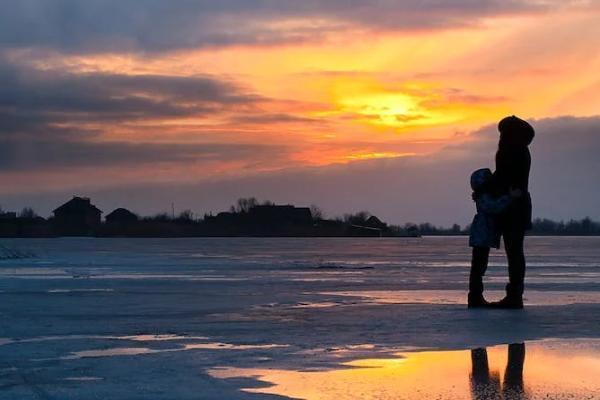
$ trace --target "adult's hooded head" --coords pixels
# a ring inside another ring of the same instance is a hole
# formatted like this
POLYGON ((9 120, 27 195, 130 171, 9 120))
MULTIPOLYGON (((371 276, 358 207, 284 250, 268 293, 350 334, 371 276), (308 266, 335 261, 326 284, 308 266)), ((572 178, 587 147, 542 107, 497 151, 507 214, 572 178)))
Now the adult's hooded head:
POLYGON ((528 122, 513 115, 504 118, 499 122, 498 127, 500 134, 500 144, 502 147, 527 146, 532 142, 535 135, 535 132, 533 128, 528 122))

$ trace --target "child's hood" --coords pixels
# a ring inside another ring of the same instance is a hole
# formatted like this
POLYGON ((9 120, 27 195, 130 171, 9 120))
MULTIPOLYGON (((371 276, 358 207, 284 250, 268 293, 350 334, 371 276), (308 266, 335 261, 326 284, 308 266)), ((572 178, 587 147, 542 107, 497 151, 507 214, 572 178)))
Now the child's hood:
POLYGON ((471 187, 473 191, 479 191, 483 186, 492 176, 492 171, 488 168, 484 168, 476 170, 472 174, 470 180, 471 187))

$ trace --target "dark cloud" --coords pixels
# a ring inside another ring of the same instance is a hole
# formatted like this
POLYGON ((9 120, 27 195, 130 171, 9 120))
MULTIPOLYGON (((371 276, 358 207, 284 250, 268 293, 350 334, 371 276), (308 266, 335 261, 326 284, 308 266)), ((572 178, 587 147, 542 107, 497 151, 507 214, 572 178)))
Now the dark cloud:
POLYGON ((61 72, 53 70, 38 70, 5 62, 0 67, 0 137, 11 133, 36 132, 58 123, 96 122, 107 121, 117 122, 144 119, 154 119, 193 116, 197 117, 220 112, 229 107, 240 108, 257 102, 259 97, 245 92, 232 83, 208 76, 182 77, 155 75, 122 75, 98 73, 88 73, 84 74, 61 72))
POLYGON ((258 125, 276 123, 291 123, 314 124, 323 124, 322 120, 305 117, 301 117, 283 113, 261 113, 257 114, 248 114, 235 116, 229 119, 229 123, 250 124, 260 124, 258 125))
POLYGON ((403 30, 432 29, 475 25, 483 18, 494 16, 536 12, 576 4, 582 7, 581 2, 574 1, 494 0, 421 1, 365 0, 218 0, 84 0, 1 0, 0 5, 4 11, 0 15, 0 47, 43 47, 75 52, 122 51, 160 51, 205 46, 221 46, 235 44, 267 44, 320 39, 326 32, 346 29, 403 30), (277 24, 290 20, 295 22, 291 25, 277 24))
POLYGON ((253 144, 240 144, 218 143, 196 144, 111 142, 97 142, 66 140, 38 140, 33 142, 29 141, 0 140, 0 172, 29 171, 33 173, 63 168, 72 169, 84 167, 102 168, 116 166, 138 166, 146 164, 154 164, 163 162, 192 164, 210 161, 245 161, 250 162, 265 158, 274 159, 283 155, 286 150, 280 146, 253 144))
MULTIPOLYGON (((234 110, 238 113, 252 109, 257 102, 265 100, 258 96, 248 93, 231 82, 208 76, 184 77, 153 75, 122 75, 98 73, 79 74, 49 70, 40 70, 10 63, 0 57, 0 163, 0 172, 28 171, 32 173, 60 168, 97 167, 101 168, 112 165, 135 165, 160 162, 193 163, 212 161, 247 161, 252 164, 263 158, 274 159, 283 153, 284 149, 272 145, 213 143, 203 144, 147 143, 142 136, 138 137, 138 143, 103 139, 107 132, 105 127, 140 121, 158 120, 192 116, 198 118, 216 115, 227 116, 229 111, 234 110)), ((286 115, 277 115, 282 120, 286 120, 286 115)), ((202 142, 210 142, 210 138, 204 138, 202 142)))

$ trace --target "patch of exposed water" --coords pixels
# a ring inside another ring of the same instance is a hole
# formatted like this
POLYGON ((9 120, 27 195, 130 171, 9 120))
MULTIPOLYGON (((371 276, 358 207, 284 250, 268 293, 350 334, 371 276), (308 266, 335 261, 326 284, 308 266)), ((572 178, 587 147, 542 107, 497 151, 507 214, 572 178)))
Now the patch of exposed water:
POLYGON ((275 395, 307 400, 382 399, 458 399, 489 400, 503 399, 520 400, 565 399, 596 399, 600 397, 600 341, 596 340, 570 341, 546 340, 538 342, 523 343, 457 351, 426 351, 396 354, 394 358, 376 359, 360 359, 340 364, 338 368, 323 370, 295 370, 223 367, 210 369, 209 374, 215 378, 223 379, 238 378, 256 379, 266 384, 240 390, 246 392, 275 395))

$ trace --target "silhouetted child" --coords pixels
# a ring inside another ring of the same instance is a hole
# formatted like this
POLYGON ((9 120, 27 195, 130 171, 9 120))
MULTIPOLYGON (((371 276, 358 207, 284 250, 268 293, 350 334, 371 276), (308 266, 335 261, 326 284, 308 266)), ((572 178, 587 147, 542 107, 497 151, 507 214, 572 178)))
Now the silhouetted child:
POLYGON ((471 226, 469 244, 473 249, 469 285, 468 308, 484 307, 488 304, 483 296, 483 277, 487 269, 490 247, 500 248, 501 231, 497 228, 496 216, 505 210, 514 199, 522 195, 521 190, 510 190, 509 194, 497 197, 492 196, 492 172, 488 168, 476 170, 471 176, 470 181, 477 212, 471 226))

